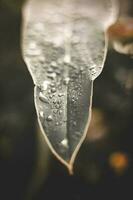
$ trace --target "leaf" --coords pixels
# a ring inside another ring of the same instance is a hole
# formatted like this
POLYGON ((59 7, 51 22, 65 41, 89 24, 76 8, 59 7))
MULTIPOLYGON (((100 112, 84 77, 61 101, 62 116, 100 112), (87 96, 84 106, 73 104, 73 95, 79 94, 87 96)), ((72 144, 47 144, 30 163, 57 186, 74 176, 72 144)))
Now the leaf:
POLYGON ((52 0, 48 1, 38 0, 29 0, 25 6, 23 11, 24 15, 22 43, 23 56, 35 84, 35 105, 40 126, 42 131, 49 146, 53 153, 57 156, 59 160, 67 166, 70 172, 72 172, 73 164, 78 151, 85 137, 90 122, 92 101, 93 85, 94 79, 101 73, 104 63, 107 51, 107 39, 105 32, 107 28, 116 18, 117 14, 117 10, 112 1, 86 0, 60 0, 56 1, 52 0))

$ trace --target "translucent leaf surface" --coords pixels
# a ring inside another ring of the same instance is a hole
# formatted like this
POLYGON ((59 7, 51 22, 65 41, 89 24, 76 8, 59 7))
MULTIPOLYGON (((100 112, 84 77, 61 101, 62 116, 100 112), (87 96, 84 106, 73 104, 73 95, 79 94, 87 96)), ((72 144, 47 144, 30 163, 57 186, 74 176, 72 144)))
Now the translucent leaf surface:
POLYGON ((89 124, 91 113, 91 108, 93 85, 93 80, 101 73, 105 59, 107 50, 107 39, 105 35, 105 32, 108 26, 116 20, 117 10, 114 1, 94 0, 56 0, 58 1, 50 0, 45 1, 41 0, 31 0, 24 6, 24 18, 22 40, 22 46, 24 59, 33 79, 35 86, 35 103, 40 126, 48 144, 55 155, 71 170, 77 153, 85 137, 89 124))

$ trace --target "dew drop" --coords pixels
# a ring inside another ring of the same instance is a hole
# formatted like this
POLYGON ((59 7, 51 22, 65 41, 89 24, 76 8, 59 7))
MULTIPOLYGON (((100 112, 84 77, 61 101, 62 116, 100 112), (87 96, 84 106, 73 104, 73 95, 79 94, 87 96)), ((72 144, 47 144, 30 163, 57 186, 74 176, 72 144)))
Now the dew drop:
POLYGON ((58 75, 62 74, 61 73, 58 69, 55 73, 58 75))
POLYGON ((67 84, 69 83, 70 79, 71 78, 67 77, 64 79, 64 84, 68 85, 67 84))
POLYGON ((84 67, 83 66, 80 68, 80 72, 83 72, 84 71, 84 67))
POLYGON ((61 97, 65 95, 63 93, 59 93, 58 96, 61 97))
POLYGON ((50 95, 51 94, 51 90, 48 90, 48 94, 50 95))
POLYGON ((56 88, 54 86, 51 90, 52 93, 55 93, 56 92, 56 88))
POLYGON ((50 86, 53 87, 55 86, 55 83, 51 83, 50 86))
POLYGON ((76 121, 74 121, 73 124, 75 127, 77 125, 76 121))
POLYGON ((51 99, 55 96, 52 94, 48 96, 50 97, 49 98, 51 99))
POLYGON ((55 79, 56 77, 56 73, 52 73, 46 76, 51 79, 55 79))
POLYGON ((58 105, 57 103, 56 108, 59 109, 60 107, 59 103, 58 105))
POLYGON ((91 72, 92 75, 95 75, 96 74, 96 70, 94 69, 92 69, 91 72))
POLYGON ((91 66, 90 69, 91 70, 95 69, 95 66, 91 66))
POLYGON ((46 98, 42 92, 39 93, 39 98, 42 102, 47 103, 48 103, 48 101, 47 96, 46 98))
POLYGON ((62 140, 61 143, 63 146, 67 148, 68 146, 68 140, 66 138, 62 140))
POLYGON ((43 81, 42 88, 43 91, 47 90, 49 83, 49 81, 43 81))
POLYGON ((59 114, 62 114, 63 111, 61 110, 59 110, 59 114))
POLYGON ((53 69, 51 68, 50 67, 47 71, 47 73, 53 73, 53 69))
POLYGON ((43 118, 44 116, 44 112, 42 111, 41 110, 39 114, 40 116, 41 117, 43 118))
POLYGON ((31 42, 30 42, 27 49, 26 50, 26 54, 30 56, 40 56, 41 52, 41 50, 39 49, 34 41, 33 41, 31 42))
POLYGON ((53 99, 53 103, 56 104, 57 100, 56 102, 56 99, 53 99))
POLYGON ((69 54, 66 54, 64 58, 64 63, 70 63, 71 62, 71 58, 69 54))
POLYGON ((52 61, 51 64, 52 67, 57 67, 57 63, 54 61, 52 61))
POLYGON ((60 100, 58 100, 57 103, 60 104, 63 102, 60 100))
POLYGON ((59 126, 59 122, 56 122, 56 126, 59 126))
POLYGON ((37 47, 35 42, 31 42, 29 45, 29 49, 34 50, 32 49, 36 49, 36 47, 37 47))
POLYGON ((51 115, 49 115, 46 120, 48 121, 52 121, 53 120, 51 115))

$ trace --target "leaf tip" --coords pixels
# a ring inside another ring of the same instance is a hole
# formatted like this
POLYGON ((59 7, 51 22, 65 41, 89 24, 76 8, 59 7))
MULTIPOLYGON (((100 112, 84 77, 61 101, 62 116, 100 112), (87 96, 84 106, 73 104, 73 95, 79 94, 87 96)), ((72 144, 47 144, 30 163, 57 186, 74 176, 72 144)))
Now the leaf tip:
POLYGON ((74 175, 74 173, 73 164, 69 164, 68 167, 69 175, 74 175))

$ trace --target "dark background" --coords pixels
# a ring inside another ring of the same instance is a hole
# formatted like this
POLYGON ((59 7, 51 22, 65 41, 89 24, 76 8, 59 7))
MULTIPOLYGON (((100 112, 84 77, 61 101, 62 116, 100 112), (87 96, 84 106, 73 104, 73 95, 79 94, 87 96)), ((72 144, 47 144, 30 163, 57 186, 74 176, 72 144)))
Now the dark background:
MULTIPOLYGON (((75 175, 69 176, 67 169, 58 162, 51 154, 48 150, 46 144, 43 148, 39 138, 40 131, 37 126, 37 122, 33 99, 33 83, 30 75, 23 61, 21 54, 20 42, 22 17, 21 16, 21 8, 24 1, 10 0, 4 0, 0 2, 0 200, 24 200, 28 199, 43 200, 56 199, 60 200, 65 199, 73 200, 104 199, 133 199, 132 188, 133 190, 133 139, 133 60, 131 56, 119 54, 110 48, 104 70, 100 77, 95 81, 94 88, 93 110, 94 118, 92 125, 96 123, 97 127, 96 131, 90 130, 91 135, 88 135, 86 141, 82 147, 75 164, 75 175), (105 133, 106 137, 98 136, 98 139, 92 139, 93 134, 98 130, 102 136, 103 127, 107 127, 105 133)), ((132 16, 131 5, 130 9, 125 11, 132 16)))

